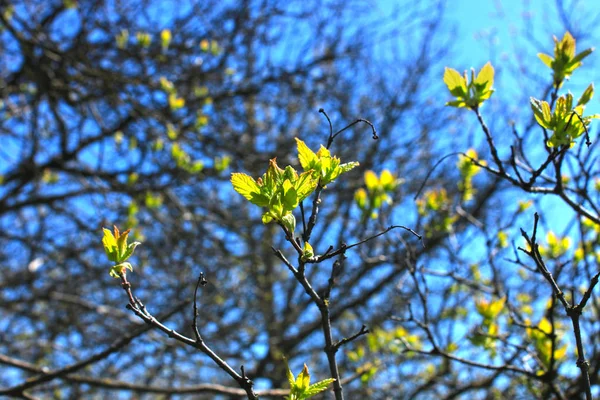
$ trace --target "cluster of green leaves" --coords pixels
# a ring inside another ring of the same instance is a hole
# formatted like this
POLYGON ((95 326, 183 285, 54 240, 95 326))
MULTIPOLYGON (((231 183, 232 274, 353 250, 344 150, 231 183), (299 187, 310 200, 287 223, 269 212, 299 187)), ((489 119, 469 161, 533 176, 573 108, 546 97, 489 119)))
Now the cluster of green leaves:
POLYGON ((180 144, 175 142, 171 146, 171 155, 177 166, 179 168, 191 174, 196 174, 202 171, 204 167, 204 163, 200 160, 192 160, 188 152, 186 152, 180 144))
POLYGON ((596 263, 600 264, 600 226, 592 221, 584 217, 581 224, 583 236, 579 246, 575 249, 573 259, 574 263, 578 263, 583 261, 592 256, 596 263))
POLYGON ((527 335, 533 344, 542 368, 538 371, 538 375, 542 375, 551 365, 552 359, 556 363, 560 362, 567 354, 567 344, 560 345, 560 339, 563 335, 565 330, 560 322, 556 320, 552 323, 544 316, 537 325, 531 325, 529 320, 524 321, 529 326, 526 330, 527 335), (551 339, 555 336, 555 340, 551 339))
POLYGON ((560 41, 555 37, 553 38, 555 43, 554 50, 554 57, 544 53, 538 53, 538 56, 546 66, 552 69, 553 73, 553 83, 556 88, 560 88, 565 80, 569 78, 573 71, 582 65, 582 60, 593 52, 594 48, 589 48, 576 55, 576 41, 568 30, 560 41))
POLYGON ((556 101, 554 112, 551 112, 551 108, 548 102, 539 100, 532 97, 530 101, 533 112, 536 120, 539 125, 544 128, 553 131, 553 135, 549 139, 547 144, 549 147, 570 146, 574 145, 574 140, 585 133, 592 120, 600 117, 596 114, 588 116, 583 116, 585 105, 593 98, 594 88, 593 84, 590 84, 579 99, 574 108, 573 103, 573 95, 570 93, 559 97, 556 101))
POLYGON ((274 220, 282 225, 290 232, 294 232, 296 223, 292 211, 307 197, 315 190, 318 182, 313 177, 313 171, 306 171, 300 174, 291 166, 281 169, 277 164, 275 159, 271 159, 266 173, 256 180, 245 173, 232 173, 231 180, 234 190, 243 196, 253 204, 267 209, 262 218, 263 223, 268 223, 274 220))
POLYGON ((335 381, 332 377, 310 385, 310 376, 307 365, 305 363, 303 370, 299 373, 296 379, 288 365, 287 374, 290 386, 291 387, 289 396, 284 397, 288 400, 304 400, 312 397, 326 390, 329 384, 335 381))
POLYGON ((116 44, 119 49, 125 49, 129 40, 129 32, 127 29, 123 29, 118 33, 120 34, 115 35, 116 44))
POLYGON ((202 39, 199 44, 200 49, 204 52, 209 52, 213 55, 217 55, 221 53, 221 48, 216 40, 214 40, 202 39))
MULTIPOLYGON (((291 166, 286 166, 284 170, 278 166, 275 159, 271 159, 267 171, 261 178, 255 179, 244 173, 232 173, 231 180, 234 190, 243 196, 253 204, 267 209, 261 218, 264 224, 274 221, 285 227, 291 234, 295 231, 296 221, 292 211, 319 186, 324 187, 342 174, 357 166, 357 162, 342 164, 339 158, 331 155, 328 149, 322 146, 316 154, 309 149, 303 141, 297 138, 298 159, 305 172, 299 173, 291 166)), ((305 248, 306 254, 310 253, 312 249, 305 248)))
POLYGON ((140 46, 144 48, 148 48, 151 44, 152 42, 152 38, 150 34, 146 32, 137 32, 136 34, 136 38, 137 42, 140 46))
POLYGON ((114 231, 114 235, 109 229, 103 228, 104 235, 102 241, 104 249, 109 260, 114 263, 109 272, 110 276, 119 279, 126 269, 133 271, 133 269, 130 263, 125 260, 129 259, 133 254, 135 249, 141 242, 137 242, 127 243, 128 239, 129 229, 121 233, 117 227, 113 225, 114 231))
POLYGON ((482 68, 475 77, 475 70, 471 68, 471 79, 469 80, 466 70, 462 76, 457 70, 446 67, 443 79, 450 92, 456 99, 445 104, 447 105, 459 108, 463 107, 473 109, 477 109, 485 100, 489 99, 494 91, 492 87, 494 80, 494 69, 489 61, 482 68))
POLYGON ((171 110, 175 111, 185 106, 185 99, 178 96, 177 91, 173 83, 166 78, 161 76, 160 81, 161 88, 168 96, 168 103, 171 110))
MULTIPOLYGON (((347 352, 347 356, 350 361, 360 364, 356 368, 356 372, 361 374, 361 380, 363 383, 368 381, 374 376, 378 369, 377 365, 380 365, 380 356, 384 354, 392 354, 399 355, 403 353, 405 348, 403 342, 409 344, 412 348, 421 349, 422 345, 421 339, 418 335, 409 333, 404 327, 400 326, 391 329, 386 329, 379 327, 372 329, 367 337, 366 344, 358 344, 355 349, 347 352)), ((408 352, 407 357, 413 356, 408 352)))
POLYGON ((473 149, 469 149, 466 153, 466 155, 460 155, 457 165, 460 174, 461 180, 458 185, 461 192, 463 201, 467 201, 471 200, 476 192, 473 186, 472 180, 475 175, 481 171, 481 167, 474 162, 477 162, 482 165, 486 165, 485 161, 481 160, 478 160, 478 153, 473 149))
POLYGON ((473 333, 469 338, 472 344, 480 346, 489 351, 493 358, 496 356, 496 344, 500 329, 499 321, 498 317, 503 310, 506 300, 504 297, 497 300, 489 301, 483 298, 476 299, 475 304, 475 308, 478 314, 483 317, 483 321, 481 324, 481 329, 473 333))
POLYGON ((566 254, 571 246, 571 238, 567 236, 561 238, 557 236, 554 232, 550 231, 546 235, 546 246, 542 245, 538 245, 539 252, 543 257, 547 257, 553 259, 557 259, 562 256, 566 254))
POLYGON ((378 216, 377 210, 382 207, 383 203, 391 204, 392 200, 391 195, 397 187, 402 181, 394 176, 389 170, 384 169, 379 177, 371 170, 366 171, 364 175, 364 180, 366 188, 361 188, 356 191, 354 198, 357 205, 362 211, 365 216, 367 215, 374 219, 378 216))
POLYGON ((451 232, 453 224, 457 220, 457 216, 452 211, 452 204, 445 188, 440 188, 427 190, 416 202, 419 215, 425 217, 429 217, 425 226, 425 233, 427 237, 431 237, 435 234, 446 233, 451 232))
POLYGON ((299 161, 305 172, 310 171, 314 179, 318 180, 318 184, 323 187, 332 182, 342 174, 347 172, 359 165, 359 162, 351 162, 342 164, 339 158, 331 155, 330 151, 325 146, 321 145, 317 153, 313 152, 302 140, 296 138, 299 161))

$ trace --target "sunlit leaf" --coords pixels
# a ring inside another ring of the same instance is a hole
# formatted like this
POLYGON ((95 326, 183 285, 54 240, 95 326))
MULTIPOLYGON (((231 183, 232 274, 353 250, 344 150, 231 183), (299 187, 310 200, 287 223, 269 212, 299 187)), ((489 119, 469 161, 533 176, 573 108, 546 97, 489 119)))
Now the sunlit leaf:
POLYGON ((234 190, 243 196, 248 200, 254 204, 261 207, 265 207, 269 205, 269 199, 265 196, 261 194, 260 188, 257 183, 253 178, 246 174, 242 173, 232 173, 231 180, 234 190))
POLYGON ((554 59, 551 56, 544 53, 538 53, 538 56, 543 63, 550 68, 554 67, 553 66, 554 59))
POLYGON ((585 105, 592 99, 594 92, 594 85, 595 84, 591 83, 590 84, 583 93, 577 103, 577 106, 584 105, 585 105))
POLYGON ((446 67, 444 73, 443 79, 449 90, 452 95, 457 96, 465 96, 467 93, 467 84, 465 80, 461 74, 457 71, 451 68, 446 67))
POLYGON ((375 173, 374 171, 369 170, 364 173, 364 179, 367 189, 372 191, 376 189, 379 185, 379 179, 375 173))

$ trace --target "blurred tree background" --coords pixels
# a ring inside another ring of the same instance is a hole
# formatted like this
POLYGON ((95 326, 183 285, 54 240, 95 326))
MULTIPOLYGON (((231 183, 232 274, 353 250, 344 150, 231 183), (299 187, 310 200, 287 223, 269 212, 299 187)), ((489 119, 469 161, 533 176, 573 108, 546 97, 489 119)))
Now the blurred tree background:
MULTIPOLYGON (((491 160, 484 136, 471 115, 443 107, 450 97, 442 81, 444 66, 464 69, 479 61, 457 61, 457 32, 450 18, 452 2, 278 1, 132 1, 16 0, 1 3, 0 25, 0 394, 31 398, 240 398, 245 394, 205 355, 151 329, 124 307, 128 301, 118 281, 110 277, 100 240, 102 227, 130 228, 139 242, 129 280, 150 311, 168 326, 192 336, 192 299, 198 274, 204 271, 209 283, 199 293, 199 327, 206 342, 232 366, 243 366, 258 390, 287 388, 285 356, 295 372, 306 362, 316 380, 329 377, 319 313, 271 248, 293 253, 275 224, 261 224, 261 213, 231 189, 230 174, 238 170, 258 177, 275 156, 280 165, 297 165, 294 137, 302 138, 313 150, 328 139, 329 123, 318 110, 323 108, 337 130, 362 117, 372 122, 381 138, 373 140, 368 125, 357 124, 340 135, 331 150, 343 160, 361 163, 324 192, 312 243, 317 253, 361 240, 398 223, 425 235, 424 246, 408 234, 393 231, 348 252, 331 296, 331 318, 335 338, 351 337, 364 324, 372 331, 341 348, 338 360, 347 398, 582 398, 567 317, 552 308, 552 291, 542 277, 517 262, 514 247, 523 246, 518 227, 531 232, 534 209, 540 212, 548 239, 546 255, 558 269, 557 278, 575 292, 598 271, 597 261, 574 262, 577 241, 588 235, 590 257, 600 243, 588 233, 600 230, 592 221, 584 231, 582 219, 540 195, 526 195, 488 173, 475 173, 456 154, 428 174, 444 155, 474 148, 482 159, 491 160), (543 360, 547 341, 527 327, 546 323, 552 327, 552 366, 543 360), (22 387, 27 378, 39 381, 22 387)), ((544 140, 529 108, 529 96, 550 99, 552 80, 549 70, 535 57, 538 52, 552 53, 552 34, 560 37, 569 29, 581 50, 599 43, 593 2, 557 1, 537 14, 524 14, 510 53, 489 52, 496 71, 496 93, 483 109, 504 160, 517 136, 520 145, 543 159, 544 140)), ((600 382, 600 301, 595 290, 582 321, 591 381, 597 395, 600 382)), ((599 178, 594 146, 571 160, 594 166, 571 179, 599 178)), ((325 263, 306 270, 317 291, 324 289, 332 272, 325 263)), ((592 54, 582 69, 583 82, 594 81, 598 59, 592 54)), ((583 89, 574 78, 571 88, 577 99, 583 89)))

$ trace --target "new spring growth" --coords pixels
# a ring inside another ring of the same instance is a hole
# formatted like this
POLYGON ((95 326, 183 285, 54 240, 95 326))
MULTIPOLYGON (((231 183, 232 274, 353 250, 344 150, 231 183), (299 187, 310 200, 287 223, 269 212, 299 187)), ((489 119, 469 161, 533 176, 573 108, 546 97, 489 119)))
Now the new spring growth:
POLYGON ((290 233, 294 232, 296 224, 292 211, 319 186, 324 187, 343 174, 358 166, 358 162, 351 162, 342 164, 339 158, 331 155, 329 150, 322 145, 316 154, 301 139, 296 139, 298 152, 298 159, 305 172, 299 173, 291 166, 286 166, 284 170, 278 166, 275 158, 271 159, 266 173, 256 179, 244 173, 232 173, 231 180, 234 190, 243 196, 253 204, 266 210, 261 219, 265 224, 274 221, 285 227, 290 233))
POLYGON ((463 107, 467 108, 476 109, 486 100, 489 99, 494 91, 492 88, 494 81, 494 69, 489 61, 482 68, 476 76, 475 71, 471 68, 471 77, 470 81, 466 71, 463 76, 456 70, 446 67, 443 79, 450 92, 456 99, 448 102, 445 105, 459 108, 463 107))
POLYGON ((305 363, 303 370, 299 373, 297 377, 295 378, 288 365, 287 370, 287 375, 290 386, 290 395, 285 397, 288 400, 303 400, 308 399, 328 389, 327 386, 336 380, 332 378, 325 379, 311 385, 310 382, 310 376, 307 365, 305 363))
POLYGON ((102 241, 106 254, 109 260, 114 263, 109 272, 110 276, 116 278, 120 278, 126 269, 133 271, 132 265, 128 262, 125 261, 131 257, 136 247, 141 243, 136 241, 128 244, 127 241, 130 228, 121 233, 117 227, 113 225, 114 235, 109 229, 103 228, 104 235, 102 241))

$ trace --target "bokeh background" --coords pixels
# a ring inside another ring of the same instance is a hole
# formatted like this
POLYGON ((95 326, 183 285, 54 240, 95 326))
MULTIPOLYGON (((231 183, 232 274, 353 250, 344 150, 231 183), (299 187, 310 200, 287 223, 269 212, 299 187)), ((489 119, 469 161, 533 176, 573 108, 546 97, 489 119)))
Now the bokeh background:
MULTIPOLYGON (((532 118, 528 97, 550 99, 552 73, 537 57, 537 52, 553 53, 553 34, 560 39, 567 30, 576 38, 578 51, 600 44, 600 11, 595 1, 405 1, 311 0, 293 1, 15 0, 0 5, 0 385, 5 391, 29 378, 77 364, 130 336, 132 341, 89 363, 19 393, 24 398, 240 399, 235 382, 202 354, 150 329, 124 307, 128 300, 118 281, 111 277, 101 243, 102 227, 132 228, 132 237, 142 242, 132 260, 135 272, 128 274, 135 293, 168 326, 192 337, 192 298, 197 276, 204 271, 209 283, 199 294, 199 327, 205 341, 234 367, 242 365, 259 390, 287 388, 284 355, 296 374, 306 362, 315 381, 328 376, 319 312, 285 266, 273 255, 272 246, 291 256, 292 250, 276 224, 262 225, 259 210, 233 191, 229 179, 232 171, 260 176, 271 159, 298 167, 294 137, 300 138, 315 150, 328 139, 329 124, 318 110, 323 107, 336 131, 362 117, 373 123, 381 139, 372 140, 370 127, 359 123, 338 136, 331 150, 344 161, 359 161, 361 165, 325 189, 312 243, 317 253, 363 239, 394 225, 405 225, 426 236, 423 244, 405 232, 395 230, 348 252, 330 300, 335 338, 351 337, 364 323, 372 332, 343 347, 338 354, 347 399, 525 398, 579 398, 576 358, 568 317, 552 307, 552 290, 542 276, 519 265, 516 247, 523 245, 518 228, 532 229, 534 211, 540 212, 543 237, 551 230, 564 248, 546 253, 561 285, 574 293, 587 286, 598 267, 591 248, 586 262, 572 262, 580 235, 581 220, 554 197, 527 194, 482 171, 473 178, 474 196, 465 198, 456 154, 433 166, 447 154, 473 149, 490 163, 489 148, 474 113, 443 106, 451 98, 442 80, 445 67, 479 70, 489 60, 495 68, 495 94, 481 109, 503 160, 517 137, 533 161, 545 158, 543 134, 532 118), (378 176, 387 169, 398 181, 379 208, 363 210, 355 202, 355 191, 365 187, 364 173, 371 170, 378 176), (551 320, 556 360, 550 369, 530 328, 551 320), (506 299, 495 332, 488 332, 478 304, 506 299), (427 354, 433 340, 457 359, 427 354), (423 202, 438 196, 439 209, 423 210, 423 202), (427 331, 413 320, 427 321, 427 331)), ((600 388, 600 301, 595 290, 582 322, 594 394, 600 388)), ((578 96, 600 73, 598 56, 594 52, 561 90, 578 96)), ((574 156, 569 173, 592 190, 598 172, 595 148, 577 146, 590 169, 582 175, 574 156)), ((327 286, 332 262, 309 267, 307 274, 317 291, 327 286)), ((600 108, 596 97, 587 108, 596 113, 600 108)), ((596 142, 598 129, 592 124, 591 137, 596 142)))

